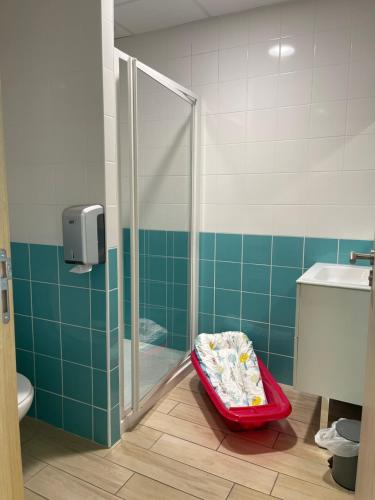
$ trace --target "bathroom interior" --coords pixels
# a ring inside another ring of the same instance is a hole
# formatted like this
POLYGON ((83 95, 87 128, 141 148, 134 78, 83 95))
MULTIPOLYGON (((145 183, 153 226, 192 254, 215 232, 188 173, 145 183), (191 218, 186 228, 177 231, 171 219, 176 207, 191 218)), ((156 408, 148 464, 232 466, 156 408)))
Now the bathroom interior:
POLYGON ((373 443, 375 420, 374 382, 375 324, 373 317, 372 272, 375 225, 375 1, 367 0, 2 0, 0 6, 0 315, 0 376, 1 499, 174 499, 283 500, 375 498, 373 443), (224 338, 227 333, 240 335, 255 353, 268 402, 250 410, 222 403, 201 358, 194 357, 204 339, 224 338), (317 445, 316 435, 340 419, 357 424, 356 455, 339 455, 354 471, 353 487, 347 485, 348 467, 341 482, 336 453, 317 445), (285 411, 255 426, 253 417, 274 408, 273 395, 285 402, 285 411))

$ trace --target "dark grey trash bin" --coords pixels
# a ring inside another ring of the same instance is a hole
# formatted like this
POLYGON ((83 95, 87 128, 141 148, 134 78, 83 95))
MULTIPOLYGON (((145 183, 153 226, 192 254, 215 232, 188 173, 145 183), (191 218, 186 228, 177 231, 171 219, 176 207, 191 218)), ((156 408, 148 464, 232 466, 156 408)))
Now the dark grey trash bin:
MULTIPOLYGON (((332 475, 335 481, 341 486, 349 490, 355 491, 358 456, 348 457, 342 457, 335 454, 332 458, 332 475)), ((360 439, 360 429, 361 425, 360 421, 347 419, 343 419, 338 421, 336 426, 336 430, 338 434, 345 439, 354 443, 359 443, 360 439)))

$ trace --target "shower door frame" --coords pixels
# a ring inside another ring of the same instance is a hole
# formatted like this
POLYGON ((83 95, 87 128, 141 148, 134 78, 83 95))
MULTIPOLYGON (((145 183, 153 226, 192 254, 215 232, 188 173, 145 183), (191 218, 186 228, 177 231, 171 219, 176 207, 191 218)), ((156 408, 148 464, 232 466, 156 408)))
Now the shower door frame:
POLYGON ((199 100, 195 94, 181 85, 136 59, 115 48, 114 55, 114 71, 116 83, 117 113, 117 150, 118 168, 119 232, 121 232, 121 172, 120 163, 121 125, 119 117, 119 101, 121 97, 120 78, 120 62, 127 64, 128 90, 129 157, 131 196, 130 207, 130 240, 131 282, 131 404, 129 409, 125 409, 124 396, 125 385, 124 374, 124 345, 123 282, 123 249, 122 234, 119 238, 118 261, 118 280, 119 300, 118 304, 119 320, 120 389, 121 427, 121 433, 133 427, 140 419, 162 396, 166 392, 176 384, 190 366, 190 352, 172 369, 141 400, 139 393, 139 248, 138 236, 139 226, 138 201, 138 143, 137 72, 140 71, 191 105, 190 160, 190 209, 189 213, 190 269, 189 326, 190 351, 193 347, 198 324, 198 313, 197 302, 198 298, 199 240, 198 236, 199 219, 200 186, 198 173, 199 163, 198 159, 199 143, 199 100))

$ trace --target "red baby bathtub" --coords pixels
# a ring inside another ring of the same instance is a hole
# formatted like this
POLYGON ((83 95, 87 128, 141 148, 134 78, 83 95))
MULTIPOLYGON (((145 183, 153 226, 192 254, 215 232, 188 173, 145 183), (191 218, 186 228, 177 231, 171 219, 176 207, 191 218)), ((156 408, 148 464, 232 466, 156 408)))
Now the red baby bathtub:
POLYGON ((217 394, 206 374, 203 370, 194 350, 191 354, 191 361, 205 389, 213 404, 222 417, 229 428, 236 431, 260 428, 268 422, 282 419, 287 417, 291 412, 292 408, 290 403, 283 391, 261 360, 258 357, 258 362, 265 391, 268 403, 267 405, 244 407, 233 407, 227 408, 217 394))

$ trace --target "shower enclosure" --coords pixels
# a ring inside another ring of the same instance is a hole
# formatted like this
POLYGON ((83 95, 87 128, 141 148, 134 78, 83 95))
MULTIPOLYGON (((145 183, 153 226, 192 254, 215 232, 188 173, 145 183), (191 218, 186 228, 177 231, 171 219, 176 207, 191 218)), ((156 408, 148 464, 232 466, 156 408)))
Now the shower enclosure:
POLYGON ((188 365, 194 334, 197 329, 197 202, 198 195, 197 162, 197 132, 198 124, 197 97, 189 90, 123 52, 115 50, 115 64, 117 91, 120 225, 122 238, 119 250, 120 301, 120 351, 122 355, 121 391, 123 414, 122 429, 131 428, 141 417, 181 375, 188 365))

